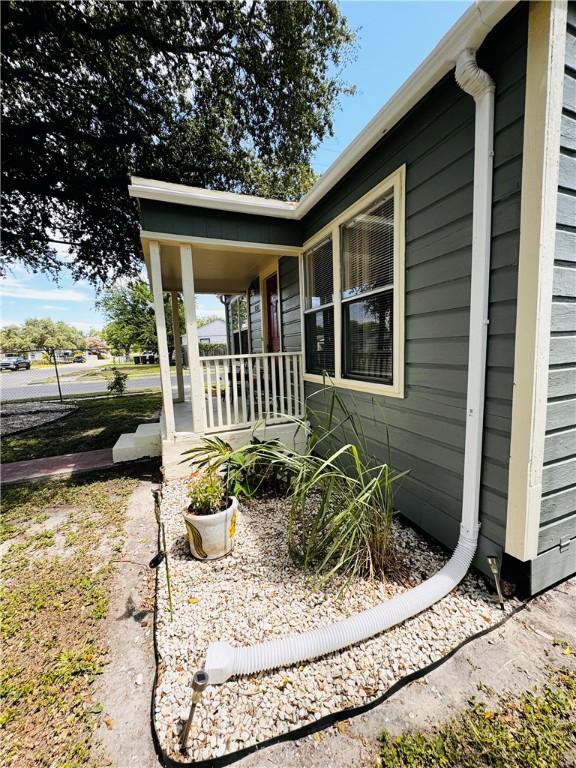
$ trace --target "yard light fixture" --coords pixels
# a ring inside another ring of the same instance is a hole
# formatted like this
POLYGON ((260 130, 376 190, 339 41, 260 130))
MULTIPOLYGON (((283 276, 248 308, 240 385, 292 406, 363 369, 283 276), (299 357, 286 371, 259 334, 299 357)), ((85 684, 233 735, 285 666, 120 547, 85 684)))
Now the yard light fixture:
POLYGON ((191 705, 188 717, 180 737, 180 752, 187 752, 187 744, 195 710, 209 681, 208 675, 204 670, 199 670, 194 674, 192 682, 192 698, 191 705))

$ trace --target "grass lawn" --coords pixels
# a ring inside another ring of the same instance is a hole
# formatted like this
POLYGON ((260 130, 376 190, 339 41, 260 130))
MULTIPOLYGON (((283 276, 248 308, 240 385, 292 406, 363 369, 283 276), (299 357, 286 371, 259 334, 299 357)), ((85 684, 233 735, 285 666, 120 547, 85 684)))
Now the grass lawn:
POLYGON ((138 377, 148 375, 160 375, 160 368, 159 364, 134 365, 133 364, 120 363, 116 365, 108 364, 101 368, 96 368, 82 372, 80 378, 85 379, 106 378, 113 367, 117 367, 130 377, 138 377))
POLYGON ((541 690, 531 690, 517 698, 501 695, 497 698, 497 706, 488 707, 479 701, 472 700, 464 712, 449 722, 430 731, 410 733, 394 738, 385 733, 381 738, 380 766, 388 768, 494 768, 567 768, 576 764, 576 676, 570 670, 562 670, 541 690))
POLYGON ((112 447, 122 432, 134 432, 139 423, 158 420, 158 411, 161 406, 161 394, 154 392, 148 394, 92 399, 77 400, 78 410, 58 421, 20 433, 8 436, 2 440, 2 462, 6 463, 16 461, 112 447))
POLYGON ((138 482, 130 477, 109 476, 103 478, 9 487, 3 490, 1 539, 12 542, 1 562, 3 581, 0 597, 0 611, 2 643, 2 669, 0 673, 0 765, 22 768, 63 768, 94 767, 110 764, 101 747, 93 743, 93 731, 103 716, 102 707, 91 695, 91 684, 100 673, 107 661, 105 630, 113 565, 111 559, 120 557, 127 500, 138 482))
MULTIPOLYGON (((100 380, 109 380, 111 371, 113 367, 117 367, 129 376, 127 378, 138 378, 148 376, 159 376, 161 367, 157 364, 144 365, 124 364, 121 363, 117 365, 108 364, 104 366, 90 369, 79 370, 69 366, 63 367, 59 367, 59 375, 62 382, 68 379, 93 381, 100 380)), ((44 384, 56 382, 56 376, 54 375, 45 379, 34 381, 33 384, 44 384)), ((172 370, 176 371, 174 365, 172 370)))

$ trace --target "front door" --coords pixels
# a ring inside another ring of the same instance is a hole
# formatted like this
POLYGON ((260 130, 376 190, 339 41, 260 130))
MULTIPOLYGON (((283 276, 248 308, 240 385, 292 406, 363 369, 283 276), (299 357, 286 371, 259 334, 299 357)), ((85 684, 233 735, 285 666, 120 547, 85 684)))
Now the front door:
POLYGON ((277 274, 275 273, 266 279, 266 295, 267 329, 267 352, 280 352, 279 314, 279 309, 278 304, 279 300, 277 274))

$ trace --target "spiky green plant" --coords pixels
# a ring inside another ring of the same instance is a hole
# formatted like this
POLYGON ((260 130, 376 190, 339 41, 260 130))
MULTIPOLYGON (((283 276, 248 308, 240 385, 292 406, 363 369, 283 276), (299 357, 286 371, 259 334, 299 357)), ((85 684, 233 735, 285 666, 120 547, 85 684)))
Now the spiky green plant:
POLYGON ((389 447, 387 462, 379 463, 372 457, 357 414, 348 407, 336 389, 329 384, 307 399, 305 414, 302 419, 293 418, 294 425, 306 435, 306 448, 300 451, 276 441, 254 442, 235 449, 219 438, 206 438, 202 445, 186 453, 196 466, 212 466, 226 473, 237 494, 253 496, 265 485, 266 477, 280 477, 291 501, 288 522, 288 539, 291 555, 311 576, 317 587, 338 573, 348 582, 357 576, 380 577, 385 571, 390 550, 390 534, 394 503, 394 488, 407 472, 397 472, 392 467, 389 447), (310 403, 313 397, 326 397, 325 408, 314 409, 310 403))

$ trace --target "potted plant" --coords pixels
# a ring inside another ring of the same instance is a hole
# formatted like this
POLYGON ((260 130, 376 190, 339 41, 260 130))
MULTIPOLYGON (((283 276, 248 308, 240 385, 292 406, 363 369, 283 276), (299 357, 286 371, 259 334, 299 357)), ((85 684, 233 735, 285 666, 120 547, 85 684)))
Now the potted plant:
POLYGON ((237 498, 228 494, 224 481, 213 467, 195 474, 188 483, 189 506, 183 511, 191 553, 196 559, 207 560, 216 559, 224 556, 232 550, 235 533, 238 504, 237 498))

